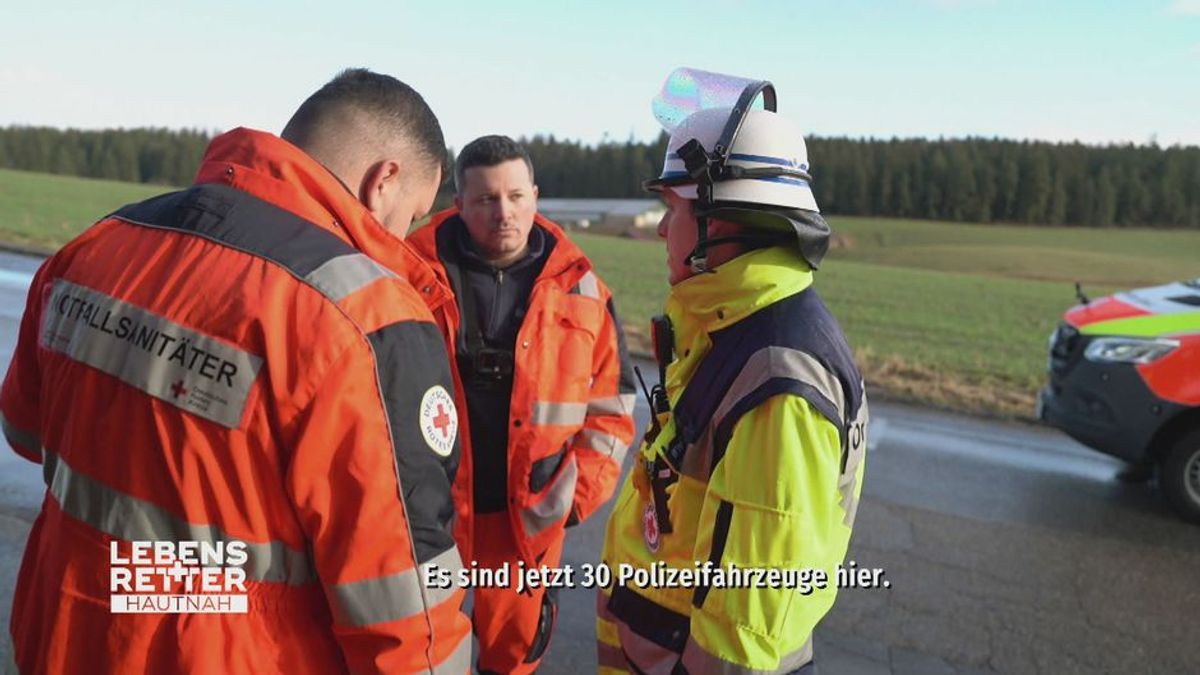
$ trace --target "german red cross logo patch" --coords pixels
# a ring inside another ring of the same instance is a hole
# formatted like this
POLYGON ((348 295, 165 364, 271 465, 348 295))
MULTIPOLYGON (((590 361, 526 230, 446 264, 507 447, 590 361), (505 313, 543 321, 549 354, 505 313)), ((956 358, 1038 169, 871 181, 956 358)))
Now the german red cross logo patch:
POLYGON ((458 422, 456 409, 453 399, 444 387, 435 384, 425 392, 420 403, 419 418, 421 431, 425 441, 434 452, 442 457, 447 457, 451 453, 457 432, 458 422))
POLYGON ((659 550, 660 542, 660 535, 655 507, 653 503, 649 503, 645 509, 642 518, 643 523, 645 544, 650 552, 655 553, 659 550))

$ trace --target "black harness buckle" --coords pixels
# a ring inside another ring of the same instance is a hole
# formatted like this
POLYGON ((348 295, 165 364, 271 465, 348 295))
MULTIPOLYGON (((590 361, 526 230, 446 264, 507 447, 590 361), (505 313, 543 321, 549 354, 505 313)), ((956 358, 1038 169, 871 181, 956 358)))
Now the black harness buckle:
POLYGON ((482 347, 471 354, 474 377, 481 380, 501 380, 511 377, 514 371, 514 356, 512 352, 506 350, 487 347, 482 347))

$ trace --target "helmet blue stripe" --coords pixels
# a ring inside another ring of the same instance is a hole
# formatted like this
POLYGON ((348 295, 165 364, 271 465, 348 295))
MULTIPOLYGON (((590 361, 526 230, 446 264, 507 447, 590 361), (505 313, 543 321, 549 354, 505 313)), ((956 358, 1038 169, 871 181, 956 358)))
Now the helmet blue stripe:
POLYGON ((775 176, 773 177, 756 177, 752 180, 760 180, 798 186, 805 187, 809 187, 809 183, 804 180, 795 178, 780 176, 775 176))
POLYGON ((772 164, 790 167, 806 168, 806 164, 799 164, 789 159, 760 155, 740 153, 732 153, 728 158, 735 160, 772 164))
MULTIPOLYGON (((807 169, 807 164, 801 163, 797 163, 789 159, 769 156, 741 153, 733 153, 728 156, 730 160, 749 161, 777 165, 795 168, 807 169)), ((670 159, 681 159, 676 152, 672 152, 668 155, 670 159)))
MULTIPOLYGON (((760 180, 804 187, 808 187, 809 183, 805 180, 791 177, 781 176, 760 176, 756 177, 742 178, 742 180, 760 180)), ((668 180, 689 177, 689 174, 685 171, 669 171, 661 173, 660 180, 668 180)))

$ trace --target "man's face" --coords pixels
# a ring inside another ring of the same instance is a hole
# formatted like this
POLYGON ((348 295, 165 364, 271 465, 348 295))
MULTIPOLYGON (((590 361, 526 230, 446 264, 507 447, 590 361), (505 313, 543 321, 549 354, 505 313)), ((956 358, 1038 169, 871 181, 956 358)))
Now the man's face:
POLYGON ((533 184, 529 169, 522 159, 513 159, 488 167, 472 167, 465 170, 461 190, 455 197, 455 203, 473 241, 485 258, 494 263, 506 263, 516 261, 525 251, 537 208, 537 186, 533 184))
POLYGON ((678 196, 672 189, 668 188, 662 191, 668 210, 658 224, 657 235, 666 240, 668 279, 673 286, 695 274, 686 260, 696 246, 698 234, 698 227, 691 201, 678 196))
POLYGON ((427 215, 432 208, 441 180, 441 171, 440 166, 412 172, 396 181, 388 189, 389 195, 375 215, 388 231, 401 238, 405 237, 413 222, 427 215))

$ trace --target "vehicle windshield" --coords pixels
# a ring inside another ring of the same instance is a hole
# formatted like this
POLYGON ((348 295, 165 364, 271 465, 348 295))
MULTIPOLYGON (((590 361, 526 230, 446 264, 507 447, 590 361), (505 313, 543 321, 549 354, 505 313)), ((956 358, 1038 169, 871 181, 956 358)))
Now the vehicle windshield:
POLYGON ((1192 280, 1182 282, 1184 285, 1192 287, 1200 290, 1200 277, 1192 280))

